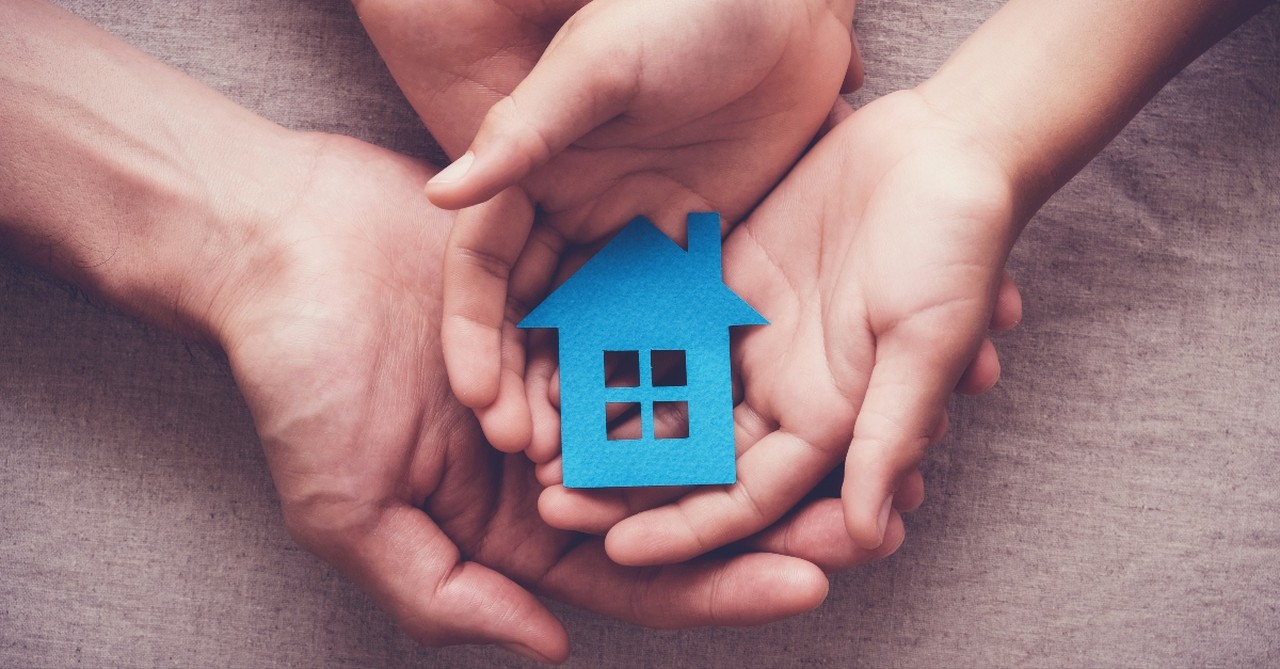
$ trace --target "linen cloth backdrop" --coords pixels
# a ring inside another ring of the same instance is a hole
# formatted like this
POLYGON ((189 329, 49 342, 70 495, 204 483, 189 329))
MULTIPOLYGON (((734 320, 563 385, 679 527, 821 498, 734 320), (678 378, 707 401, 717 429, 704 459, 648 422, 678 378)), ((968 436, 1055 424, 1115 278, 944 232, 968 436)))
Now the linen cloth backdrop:
MULTIPOLYGON (((924 461, 928 500, 908 521, 906 545, 891 559, 834 578, 830 597, 813 613, 759 628, 656 632, 558 605, 575 643, 571 667, 1277 666, 1280 661, 1280 191, 1280 12, 1275 6, 1209 52, 1171 83, 1101 156, 1039 212, 1009 263, 1026 297, 1024 322, 998 339, 1004 378, 990 395, 952 402, 952 432, 924 461)), ((0 264, 0 666, 369 667, 514 667, 528 664, 501 651, 479 648, 424 649, 411 642, 352 584, 289 541, 249 416, 227 371, 209 354, 91 304, 22 267, 0 264)), ((338 0, 212 0, 201 2, 64 0, 65 6, 286 127, 344 133, 437 162, 441 156, 382 66, 349 5, 338 0)), ((857 18, 869 78, 856 103, 920 82, 999 5, 999 1, 865 0, 857 18)))

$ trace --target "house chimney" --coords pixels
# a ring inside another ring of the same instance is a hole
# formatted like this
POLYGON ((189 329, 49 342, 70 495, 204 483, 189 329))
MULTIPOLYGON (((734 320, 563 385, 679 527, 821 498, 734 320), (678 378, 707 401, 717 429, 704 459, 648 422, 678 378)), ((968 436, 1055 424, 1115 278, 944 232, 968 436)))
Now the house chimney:
POLYGON ((716 212, 700 213, 689 213, 687 217, 687 246, 690 260, 696 264, 697 271, 711 274, 718 282, 723 280, 721 252, 720 215, 716 212))

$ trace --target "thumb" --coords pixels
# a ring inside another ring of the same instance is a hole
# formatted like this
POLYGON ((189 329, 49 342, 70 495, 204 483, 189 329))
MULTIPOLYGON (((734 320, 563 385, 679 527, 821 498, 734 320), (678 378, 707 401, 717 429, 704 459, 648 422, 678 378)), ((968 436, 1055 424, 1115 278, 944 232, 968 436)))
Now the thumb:
POLYGON ((937 428, 945 413, 945 403, 982 340, 981 329, 971 338, 942 333, 969 330, 918 326, 904 323, 881 339, 877 347, 875 364, 856 421, 847 459, 842 493, 847 528, 855 543, 864 548, 876 548, 882 543, 895 494, 901 481, 915 470, 935 435, 940 433, 937 428))
MULTIPOLYGON (((475 562, 464 562, 457 547, 423 511, 404 505, 385 509, 370 532, 363 532, 354 541, 348 541, 334 561, 363 588, 416 640, 432 647, 464 643, 492 643, 544 662, 562 662, 568 655, 568 635, 560 623, 535 597, 505 576, 475 562)), ((323 552, 334 552, 335 542, 326 542, 323 552)))
POLYGON ((625 110, 635 90, 637 73, 631 70, 632 59, 616 52, 619 47, 595 31, 573 30, 572 26, 564 29, 528 75, 510 94, 496 103, 486 114, 468 151, 427 184, 427 197, 436 205, 450 210, 477 204, 514 185, 538 167, 546 163, 572 143, 625 110))

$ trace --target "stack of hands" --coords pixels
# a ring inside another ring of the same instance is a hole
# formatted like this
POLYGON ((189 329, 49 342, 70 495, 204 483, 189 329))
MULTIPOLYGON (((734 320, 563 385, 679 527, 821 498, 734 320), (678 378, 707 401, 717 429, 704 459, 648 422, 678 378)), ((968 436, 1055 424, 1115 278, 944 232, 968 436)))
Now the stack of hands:
POLYGON ((1265 3, 1255 0, 1050 3, 1014 0, 979 30, 931 80, 853 111, 838 97, 862 82, 850 0, 361 0, 355 8, 404 93, 454 162, 442 172, 353 139, 285 131, 49 5, 23 0, 0 7, 0 44, 0 237, 7 249, 98 292, 122 308, 222 348, 252 411, 293 537, 355 579, 416 638, 428 644, 491 642, 549 662, 567 657, 568 635, 533 592, 638 623, 662 627, 756 624, 810 610, 827 595, 825 574, 889 555, 904 541, 901 516, 924 501, 919 459, 946 432, 946 403, 952 392, 981 393, 995 385, 1000 367, 988 332, 1011 328, 1021 317, 1019 294, 1002 268, 1019 231, 1040 205, 1094 155, 1175 71, 1265 3), (645 215, 677 240, 690 210, 723 213, 725 282, 772 322, 734 340, 738 483, 709 489, 582 492, 560 487, 556 363, 549 341, 515 330, 515 322, 634 216, 645 215))

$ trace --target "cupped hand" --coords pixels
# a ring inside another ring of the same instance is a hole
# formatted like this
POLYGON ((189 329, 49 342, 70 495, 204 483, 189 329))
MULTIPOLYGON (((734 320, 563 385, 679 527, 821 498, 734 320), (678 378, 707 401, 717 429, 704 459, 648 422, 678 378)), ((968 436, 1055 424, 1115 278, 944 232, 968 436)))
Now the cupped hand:
POLYGON ((352 577, 414 637, 430 645, 489 641, 543 660, 562 661, 569 650, 565 630, 531 591, 642 624, 663 627, 754 624, 809 610, 825 597, 827 583, 818 565, 837 569, 879 556, 840 540, 839 510, 820 503, 723 555, 656 570, 621 567, 607 559, 601 539, 550 528, 535 513, 539 486, 524 455, 502 455, 485 444, 473 416, 450 395, 438 339, 440 259, 451 215, 430 207, 420 193, 431 171, 415 162, 345 138, 319 138, 298 171, 306 189, 290 197, 238 247, 243 275, 227 283, 210 306, 210 327, 223 347, 253 415, 293 538, 352 577))
MULTIPOLYGON (((947 398, 953 391, 980 392, 992 386, 999 376, 999 363, 986 332, 1009 328, 1021 317, 1018 293, 1002 269, 1022 216, 1015 184, 959 124, 931 107, 922 95, 908 90, 877 100, 837 125, 725 243, 726 282, 771 321, 768 327, 750 329, 734 344, 743 395, 734 412, 739 453, 736 485, 691 491, 667 505, 653 494, 593 496, 555 486, 543 493, 542 512, 554 525, 607 532, 609 556, 625 564, 652 564, 685 559, 750 534, 780 518, 843 459, 842 497, 848 535, 862 547, 881 546, 895 506, 908 509, 920 504, 924 491, 916 468, 926 447, 945 432, 947 398)), ((537 377, 550 377, 544 364, 537 377)))
POLYGON ((682 238, 684 217, 688 211, 720 211, 727 221, 739 221, 783 175, 813 138, 840 90, 861 80, 856 52, 851 45, 852 2, 841 0, 762 2, 755 0, 551 0, 457 0, 437 4, 398 0, 365 0, 357 5, 362 19, 407 97, 455 162, 427 186, 432 202, 452 209, 475 205, 461 213, 446 248, 442 336, 451 385, 463 403, 476 410, 488 438, 502 450, 517 450, 529 443, 530 417, 524 392, 525 340, 513 325, 544 293, 568 243, 590 246, 603 241, 637 215, 646 215, 671 236, 682 238))

